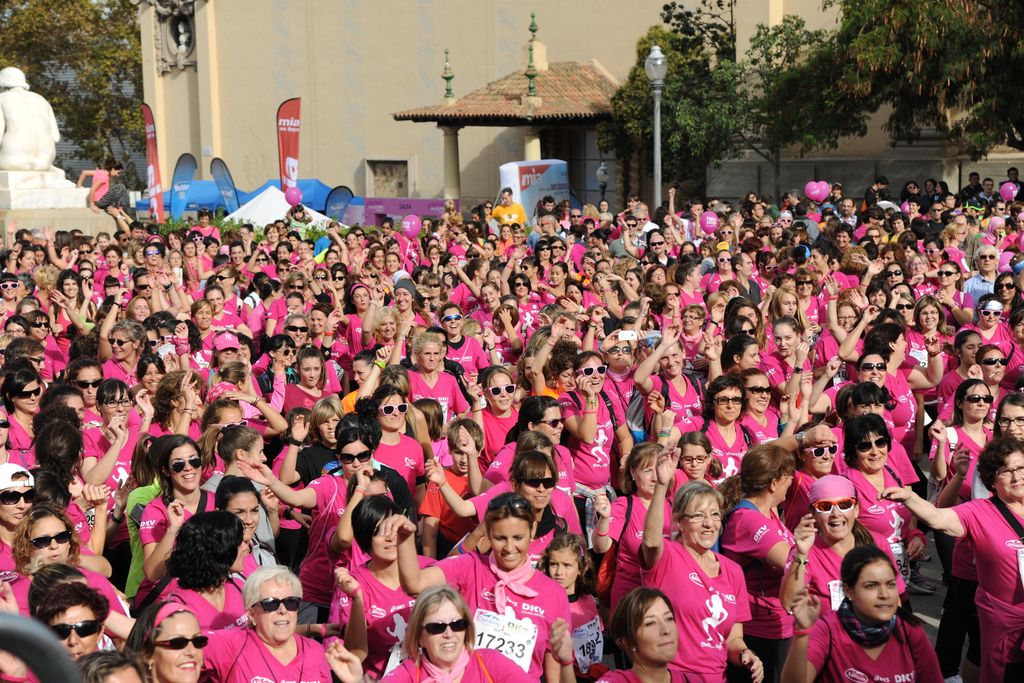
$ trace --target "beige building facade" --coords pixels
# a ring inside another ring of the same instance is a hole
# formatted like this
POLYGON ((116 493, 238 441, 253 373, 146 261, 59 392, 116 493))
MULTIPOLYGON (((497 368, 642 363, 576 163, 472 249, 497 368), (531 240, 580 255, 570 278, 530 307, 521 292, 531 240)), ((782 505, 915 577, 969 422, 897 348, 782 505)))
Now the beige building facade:
MULTIPOLYGON (((188 151, 200 161, 199 177, 209 178, 209 162, 215 157, 225 159, 239 188, 249 190, 278 175, 275 117, 278 104, 291 97, 303 98, 299 176, 350 187, 357 196, 439 197, 444 192, 444 134, 436 125, 393 120, 392 113, 443 102, 444 49, 448 49, 456 99, 525 67, 531 10, 537 12, 538 35, 550 62, 595 60, 620 83, 636 60, 636 40, 659 21, 663 0, 549 0, 532 6, 495 0, 137 0, 142 41, 145 101, 152 107, 157 126, 162 180, 167 188, 176 158, 188 151)), ((959 175, 976 168, 999 179, 1014 156, 996 157, 983 164, 961 164, 954 151, 928 138, 913 147, 890 148, 878 125, 867 137, 815 156, 785 162, 783 187, 800 186, 810 178, 839 180, 858 193, 880 172, 892 179, 936 177, 959 186, 959 175)), ((496 195, 500 164, 524 159, 525 138, 539 134, 525 127, 465 127, 458 130, 462 196, 470 202, 496 195)), ((603 159, 592 127, 583 127, 563 136, 548 149, 569 162, 572 188, 585 201, 596 201, 599 193, 595 172, 603 159)), ((787 13, 801 14, 813 28, 834 25, 835 15, 821 11, 819 0, 739 0, 736 15, 741 51, 759 23, 776 23, 787 13)), ((767 165, 747 156, 708 170, 709 193, 732 197, 751 189, 769 192, 773 182, 767 165)), ((614 200, 616 187, 614 163, 610 163, 609 198, 614 200)))

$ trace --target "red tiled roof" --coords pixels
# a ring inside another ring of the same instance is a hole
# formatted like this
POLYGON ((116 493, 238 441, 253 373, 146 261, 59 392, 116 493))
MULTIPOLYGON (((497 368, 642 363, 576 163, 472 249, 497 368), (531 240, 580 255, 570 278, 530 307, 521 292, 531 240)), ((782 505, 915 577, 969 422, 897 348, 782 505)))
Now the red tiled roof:
POLYGON ((528 81, 524 69, 508 75, 448 104, 447 103, 393 113, 394 119, 399 121, 464 123, 471 125, 506 125, 540 121, 592 122, 611 119, 611 99, 619 87, 614 78, 595 61, 583 62, 550 62, 548 70, 538 71, 535 83, 540 104, 536 106, 527 100, 528 81))

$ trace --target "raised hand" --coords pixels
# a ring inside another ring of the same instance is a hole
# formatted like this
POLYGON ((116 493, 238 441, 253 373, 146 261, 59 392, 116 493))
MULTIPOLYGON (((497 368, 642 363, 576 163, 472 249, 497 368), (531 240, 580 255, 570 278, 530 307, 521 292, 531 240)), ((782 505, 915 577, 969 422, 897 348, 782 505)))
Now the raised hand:
POLYGON ((360 659, 344 647, 340 640, 334 640, 326 650, 325 657, 333 673, 343 683, 358 683, 363 677, 363 670, 360 659))
POLYGON ((176 533, 181 527, 185 520, 185 507, 183 501, 176 500, 167 505, 168 528, 176 533))
POLYGON ((357 579, 355 579, 347 569, 343 567, 337 567, 334 571, 334 577, 337 587, 344 593, 349 596, 354 595, 361 587, 357 579))
POLYGON ((309 432, 309 427, 304 416, 297 416, 294 421, 290 429, 291 436, 295 441, 305 442, 309 432))
POLYGON ((813 515, 809 513, 803 516, 797 526, 793 533, 797 555, 807 559, 808 554, 813 546, 816 534, 816 529, 813 515))

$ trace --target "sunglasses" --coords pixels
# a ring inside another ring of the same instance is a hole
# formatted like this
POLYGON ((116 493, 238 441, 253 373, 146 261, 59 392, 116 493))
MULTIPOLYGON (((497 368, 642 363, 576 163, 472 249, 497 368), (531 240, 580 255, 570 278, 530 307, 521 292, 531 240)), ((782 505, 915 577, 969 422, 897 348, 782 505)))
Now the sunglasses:
POLYGON ((582 214, 570 214, 570 218, 582 218, 582 214))
POLYGON ((718 263, 724 263, 731 262, 731 258, 727 257, 725 258, 721 258, 717 259, 718 263))
POLYGON ((408 409, 408 403, 399 403, 401 404, 396 404, 381 406, 379 410, 381 414, 389 416, 396 413, 401 414, 405 414, 408 409))
POLYGON ((506 384, 508 385, 490 387, 489 390, 492 396, 499 396, 503 391, 508 394, 514 394, 516 387, 514 384, 506 384))
POLYGON ((36 397, 40 395, 42 391, 41 387, 37 386, 34 390, 24 390, 13 392, 13 395, 22 398, 36 397))
POLYGON ((995 284, 995 290, 1011 290, 1015 288, 1015 284, 1012 282, 1006 282, 1002 283, 995 284))
POLYGON ((9 429, 10 427, 10 422, 6 419, 0 419, 0 429, 9 429))
POLYGON ((720 235, 726 236, 733 235, 735 231, 729 230, 724 230, 720 231, 720 235))
POLYGON ((953 270, 945 271, 940 270, 936 272, 939 277, 953 277, 958 274, 958 271, 953 270))
POLYGON ((144 253, 145 256, 156 256, 160 255, 160 252, 156 250, 146 250, 144 253))
POLYGON ((599 375, 605 375, 607 370, 607 365, 603 364, 595 367, 589 367, 580 369, 577 373, 587 377, 592 377, 595 373, 599 375))
POLYGON ((990 395, 973 394, 965 396, 963 400, 970 403, 975 404, 979 404, 983 403, 991 405, 994 401, 994 397, 990 395))
POLYGON ((455 633, 466 632, 469 622, 466 618, 461 618, 450 622, 432 622, 423 624, 423 629, 430 635, 442 635, 449 627, 455 633))
POLYGON ((992 317, 1000 316, 1002 313, 1002 309, 991 310, 993 309, 986 309, 979 311, 979 315, 982 315, 992 317))
POLYGON ((31 327, 39 329, 45 328, 49 327, 49 323, 44 321, 40 321, 38 322, 30 323, 31 327))
POLYGON ((25 503, 29 504, 33 503, 35 496, 34 488, 23 492, 8 490, 0 492, 0 504, 7 505, 15 505, 24 500, 25 503))
POLYGON ((357 460, 362 463, 369 462, 372 456, 372 452, 368 450, 355 454, 347 454, 343 453, 339 455, 339 461, 343 464, 349 465, 353 463, 357 460))
POLYGON ((996 256, 991 254, 986 254, 984 255, 980 255, 979 254, 978 259, 983 260, 993 260, 997 257, 996 256))
POLYGON ((550 248, 552 248, 552 250, 556 250, 565 251, 565 246, 561 245, 554 245, 550 248))
POLYGON ((812 280, 799 280, 795 282, 797 286, 811 286, 814 284, 812 280))
POLYGON ((874 441, 867 440, 856 444, 855 447, 856 451, 860 453, 865 453, 871 450, 873 448, 888 448, 890 444, 890 440, 888 436, 877 437, 874 441))
POLYGON ((663 241, 659 241, 661 242, 652 242, 648 245, 653 248, 654 247, 662 246, 666 243, 663 241))
MULTIPOLYGON (((525 287, 529 286, 529 283, 524 281, 516 281, 514 284, 515 287, 525 287)), ((432 286, 441 286, 439 285, 429 285, 432 286)))
POLYGON ((137 291, 141 292, 143 291, 147 291, 151 289, 151 286, 148 284, 137 283, 135 287, 137 291))
POLYGON ((20 285, 16 282, 5 282, 0 284, 0 289, 6 290, 10 290, 15 289, 20 285))
POLYGON ((284 327, 287 331, 295 333, 308 333, 309 329, 308 327, 291 325, 284 327))
POLYGON ((178 637, 166 640, 153 642, 155 646, 171 650, 184 650, 190 643, 197 649, 204 649, 208 643, 209 637, 202 635, 197 635, 192 638, 178 637))
POLYGON ((613 346, 608 348, 607 352, 609 355, 621 353, 622 354, 627 354, 631 353, 631 348, 627 345, 623 345, 621 346, 613 346))
POLYGON ((59 640, 65 640, 69 638, 72 632, 76 633, 80 637, 87 637, 95 634, 100 630, 101 624, 99 620, 87 620, 71 624, 60 623, 49 625, 50 630, 55 633, 59 640))
POLYGON ((563 418, 555 418, 548 420, 540 420, 535 424, 546 424, 549 428, 556 429, 561 427, 564 423, 563 418))
POLYGON ((752 328, 745 328, 738 330, 737 334, 747 335, 750 336, 754 336, 756 330, 752 328))
POLYGON ((858 369, 865 372, 872 371, 883 371, 887 369, 887 365, 884 363, 862 363, 858 369))
POLYGON ((987 358, 978 362, 982 365, 991 366, 1000 365, 1004 366, 1004 367, 1008 365, 1009 359, 1004 357, 1005 358, 987 358))
POLYGON ((823 499, 811 503, 811 508, 815 511, 824 514, 829 514, 835 509, 843 512, 851 510, 856 504, 856 500, 852 498, 842 498, 844 499, 832 500, 823 499))
POLYGON ((539 488, 542 486, 546 489, 553 489, 556 483, 556 478, 552 477, 534 477, 523 480, 523 483, 534 488, 539 488))
POLYGON ((887 277, 898 277, 903 275, 903 273, 901 269, 895 269, 887 272, 887 277))
POLYGON ((546 245, 542 245, 544 246, 539 246, 537 247, 537 251, 547 251, 551 249, 552 248, 546 245))
POLYGON ((764 386, 758 385, 756 386, 749 386, 745 388, 746 392, 755 394, 766 395, 771 393, 771 386, 764 386))
POLYGON ((446 323, 450 322, 461 321, 464 317, 460 314, 453 314, 444 316, 441 320, 442 323, 446 323))
POLYGON ((826 455, 836 455, 838 452, 838 444, 834 444, 827 447, 817 447, 806 449, 806 451, 816 458, 820 458, 826 455))
POLYGON ((290 612, 298 612, 301 600, 297 595, 284 598, 269 598, 260 600, 256 603, 264 613, 273 613, 278 611, 280 606, 283 604, 286 610, 290 612))
POLYGON ((61 545, 69 543, 72 537, 72 530, 66 530, 55 535, 39 536, 31 539, 31 544, 38 549, 44 549, 49 547, 53 541, 61 545))
POLYGON ((900 311, 905 311, 914 309, 914 304, 907 303, 905 304, 898 304, 895 306, 895 310, 900 311))
POLYGON ((120 347, 130 343, 130 340, 125 339, 121 339, 111 338, 109 341, 112 346, 120 347))
POLYGON ((170 469, 175 473, 181 473, 188 466, 197 471, 202 465, 202 461, 199 456, 195 456, 186 460, 179 460, 170 464, 170 469))

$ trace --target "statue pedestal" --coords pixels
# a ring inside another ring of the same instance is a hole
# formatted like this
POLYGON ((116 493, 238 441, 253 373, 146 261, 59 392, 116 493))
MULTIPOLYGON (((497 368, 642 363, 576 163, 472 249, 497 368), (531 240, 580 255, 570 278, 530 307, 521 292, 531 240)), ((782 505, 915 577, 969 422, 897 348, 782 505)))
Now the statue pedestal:
POLYGON ((49 171, 0 171, 0 210, 9 209, 86 209, 87 188, 76 188, 73 182, 66 179, 64 172, 59 170, 49 171))

